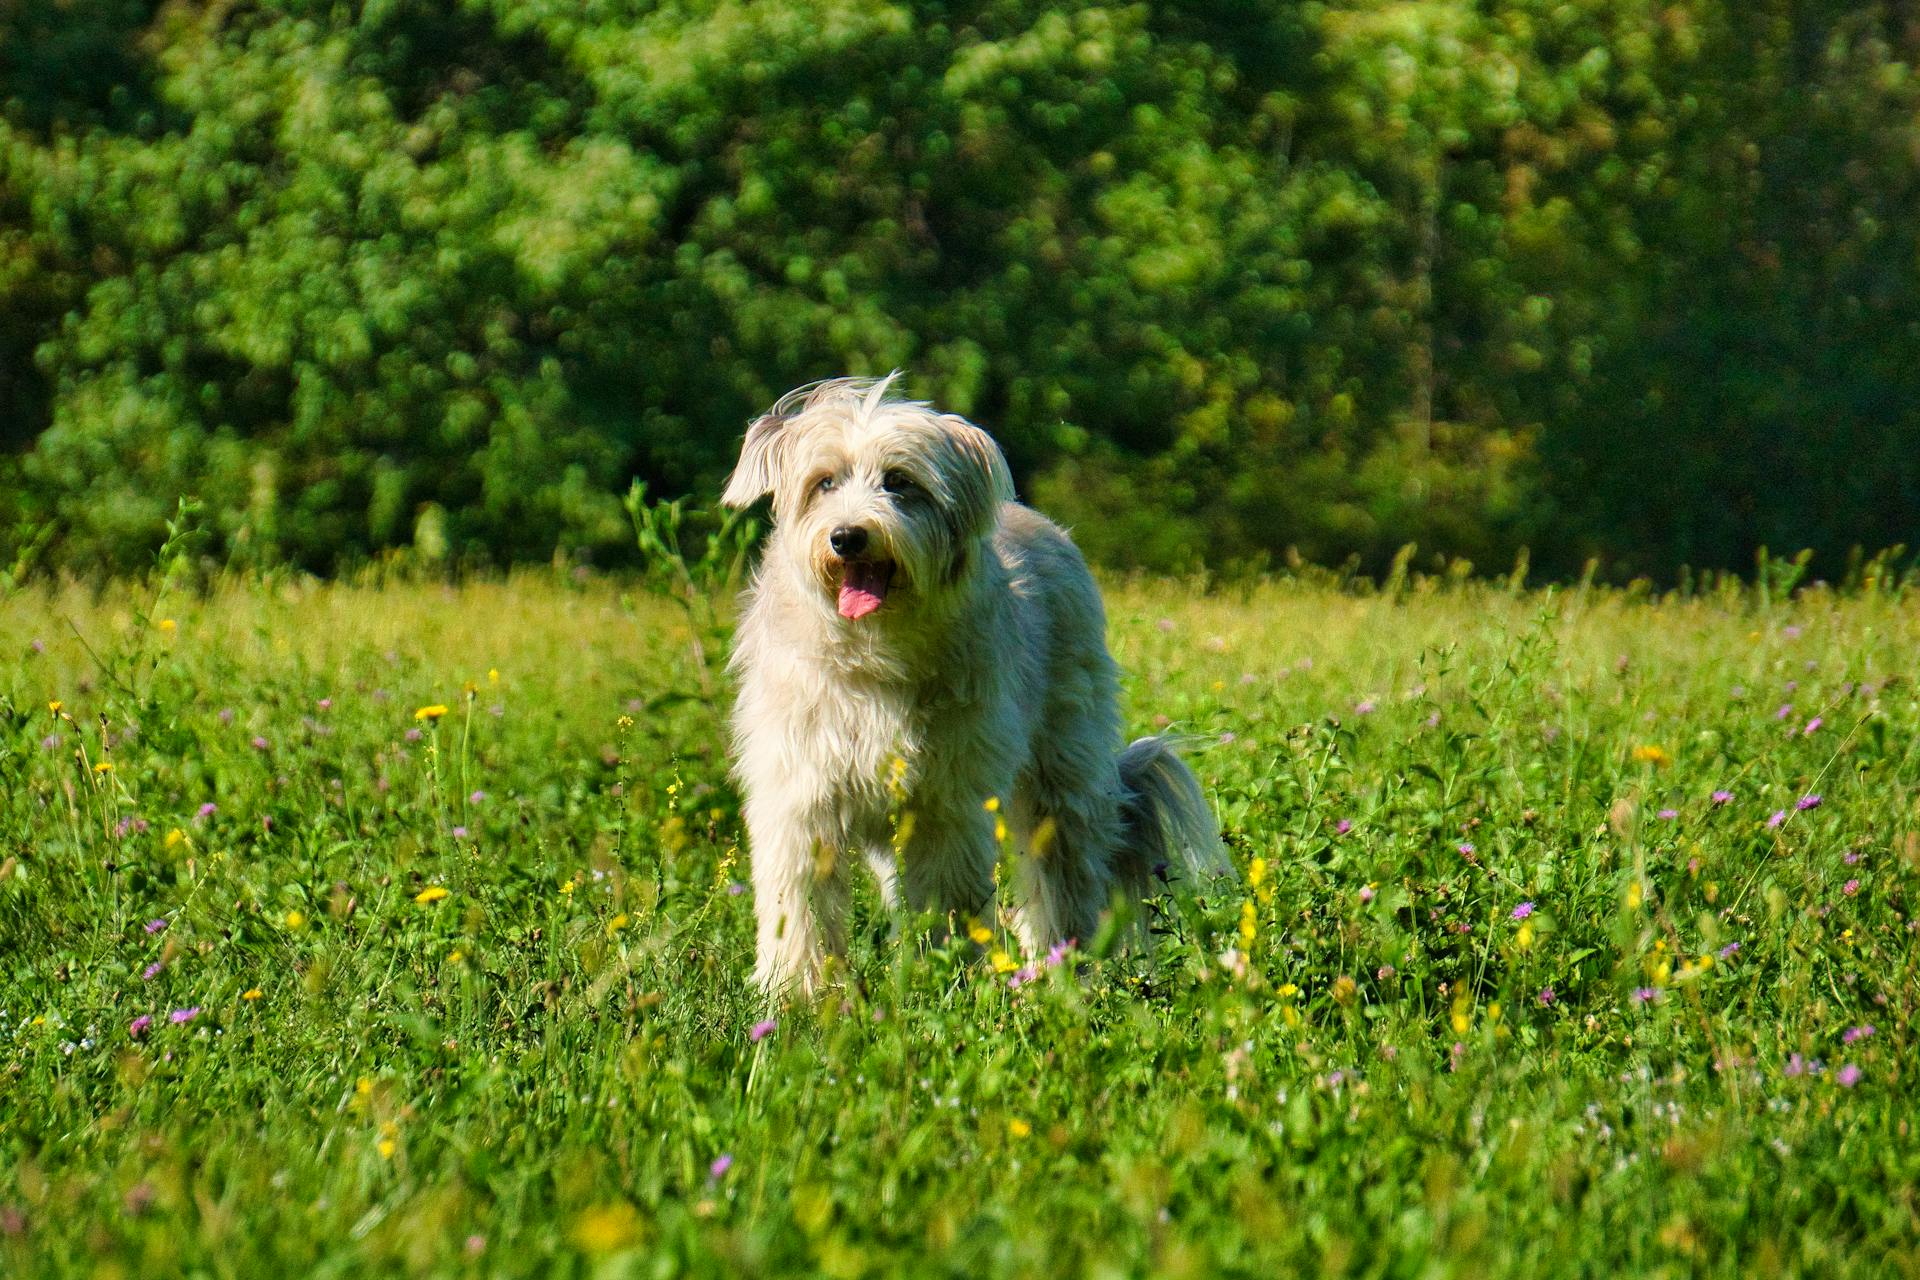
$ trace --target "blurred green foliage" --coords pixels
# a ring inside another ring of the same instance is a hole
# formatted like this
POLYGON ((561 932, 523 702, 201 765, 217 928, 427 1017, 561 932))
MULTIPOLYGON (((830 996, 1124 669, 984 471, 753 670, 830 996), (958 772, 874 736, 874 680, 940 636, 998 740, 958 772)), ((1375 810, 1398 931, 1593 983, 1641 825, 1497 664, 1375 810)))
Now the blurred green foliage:
POLYGON ((1108 563, 1159 568, 1269 564, 1289 554, 1383 570, 1403 543, 1503 570, 1525 545, 1547 574, 1750 566, 1756 547, 1815 550, 1816 564, 1909 539, 1920 517, 1919 22, 1904 4, 1631 0, 1116 6, 591 0, 148 3, 141 0, 10 0, 0 5, 0 559, 92 568, 146 563, 180 494, 204 498, 221 557, 326 569, 404 547, 427 559, 634 555, 620 496, 636 476, 658 493, 712 493, 748 417, 796 382, 907 366, 913 389, 991 427, 1030 493, 1108 563))

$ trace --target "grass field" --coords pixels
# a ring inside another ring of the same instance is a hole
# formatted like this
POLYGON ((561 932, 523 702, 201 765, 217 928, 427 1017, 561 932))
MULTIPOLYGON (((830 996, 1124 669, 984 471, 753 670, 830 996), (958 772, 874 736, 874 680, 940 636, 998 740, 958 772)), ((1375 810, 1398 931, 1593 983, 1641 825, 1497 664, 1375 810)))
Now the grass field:
POLYGON ((723 625, 629 586, 535 574, 462 586, 239 582, 191 595, 135 585, 0 597, 0 1271, 12 1276, 665 1275, 1920 1275, 1914 1038, 1920 878, 1920 611, 1896 594, 1668 599, 1462 586, 1363 596, 1283 583, 1237 593, 1116 584, 1109 605, 1132 725, 1186 728, 1245 879, 1231 894, 1167 905, 1155 957, 1084 950, 1026 982, 1005 942, 891 943, 871 894, 862 895, 845 985, 817 1006, 766 1013, 747 989, 752 901, 721 737, 723 625))

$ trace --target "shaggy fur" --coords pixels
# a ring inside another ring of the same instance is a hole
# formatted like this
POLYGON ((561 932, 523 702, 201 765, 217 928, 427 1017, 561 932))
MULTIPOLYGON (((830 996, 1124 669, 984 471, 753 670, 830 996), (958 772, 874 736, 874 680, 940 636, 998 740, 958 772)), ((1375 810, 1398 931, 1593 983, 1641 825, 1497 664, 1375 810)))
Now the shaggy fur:
POLYGON ((1067 939, 1089 939, 1115 891, 1139 898, 1152 890, 1155 874, 1228 875, 1231 869, 1196 779, 1165 738, 1143 738, 1122 749, 1116 668, 1106 648, 1103 603, 1081 556, 1063 530, 1015 500, 1006 461, 990 436, 959 417, 889 396, 891 380, 836 379, 790 393, 752 425, 722 501, 740 507, 772 494, 775 529, 744 607, 732 659, 740 690, 732 722, 737 775, 744 785, 758 923, 756 981, 770 992, 815 989, 827 957, 843 951, 849 854, 866 860, 889 903, 988 919, 992 912, 999 817, 1017 849, 1013 920, 1030 953, 1067 939))

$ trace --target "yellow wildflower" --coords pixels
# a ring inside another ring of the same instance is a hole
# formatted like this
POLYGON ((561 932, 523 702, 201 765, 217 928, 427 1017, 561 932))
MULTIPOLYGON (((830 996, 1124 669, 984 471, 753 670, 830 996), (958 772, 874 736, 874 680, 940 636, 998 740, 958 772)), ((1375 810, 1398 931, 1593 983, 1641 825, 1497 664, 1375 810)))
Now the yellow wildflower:
POLYGON ((449 708, 442 704, 432 704, 418 708, 414 714, 416 721, 436 720, 447 714, 449 708))
POLYGON ((1631 757, 1637 763, 1647 763, 1659 767, 1665 767, 1671 763, 1672 757, 1660 746, 1653 744, 1642 744, 1632 748, 1631 757))
POLYGON ((501 674, 497 668, 490 668, 487 674, 487 678, 490 684, 498 684, 501 679, 501 674))
POLYGON ((629 917, 627 913, 621 912, 612 917, 609 921, 607 927, 607 932, 610 936, 627 926, 629 922, 629 917))
POLYGON ((423 889, 415 897, 415 902, 424 905, 437 902, 450 896, 450 891, 443 887, 436 885, 423 889))
POLYGON ((1018 966, 1008 953, 1003 950, 995 950, 990 954, 989 961, 996 973, 1006 973, 1014 971, 1018 966))
POLYGON ((575 887, 575 880, 570 878, 560 885, 559 892, 564 896, 570 897, 574 891, 575 887))
POLYGON ((1533 925, 1529 922, 1522 924, 1516 935, 1515 941, 1518 948, 1523 951, 1530 950, 1536 940, 1533 925))
POLYGON ((256 1001, 263 997, 263 991, 257 987, 253 987, 244 992, 241 998, 247 1001, 256 1001))
POLYGON ((983 808, 990 813, 998 813, 1001 807, 1001 800, 996 796, 989 796, 984 802, 983 808))
POLYGON ((1032 1129, 1030 1123, 1023 1119, 1015 1117, 1008 1121, 1008 1131, 1010 1136, 1016 1139, 1023 1139, 1031 1135, 1032 1129))
POLYGON ((1238 928, 1238 932, 1244 946, 1251 946, 1255 939, 1257 929, 1255 904, 1250 900, 1244 900, 1242 906, 1238 928))
POLYGON ((60 700, 51 700, 48 704, 48 708, 50 713, 56 716, 61 714, 64 703, 60 700))
POLYGON ((990 929, 976 921, 968 928, 968 936, 975 944, 984 946, 992 940, 993 935, 990 929))
POLYGON ((174 849, 187 842, 189 837, 178 827, 168 830, 163 842, 164 847, 169 850, 174 849))
POLYGON ((95 774, 103 774, 112 771, 114 767, 111 761, 104 760, 97 763, 92 767, 95 774))
POLYGON ((287 928, 297 930, 303 926, 306 918, 302 912, 296 909, 288 911, 284 918, 287 928))
POLYGON ((1300 990, 1297 985, 1290 982, 1281 985, 1277 990, 1277 994, 1284 999, 1289 999, 1298 995, 1300 990))
POLYGON ((177 629, 177 625, 174 619, 168 618, 158 620, 157 626, 160 631, 171 634, 177 629))

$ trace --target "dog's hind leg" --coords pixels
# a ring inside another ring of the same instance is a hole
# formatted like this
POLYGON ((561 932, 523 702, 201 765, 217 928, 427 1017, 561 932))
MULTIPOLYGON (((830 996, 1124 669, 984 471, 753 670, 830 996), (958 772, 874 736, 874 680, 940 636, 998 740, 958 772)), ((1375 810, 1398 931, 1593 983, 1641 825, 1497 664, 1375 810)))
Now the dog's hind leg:
POLYGON ((1073 940, 1087 945, 1098 930, 1101 912, 1109 906, 1112 885, 1107 859, 1121 832, 1115 798, 1097 784, 1074 787, 1047 786, 1044 779, 1023 790, 1016 807, 1021 840, 1015 866, 1015 928, 1028 954, 1042 954, 1056 943, 1073 940))

